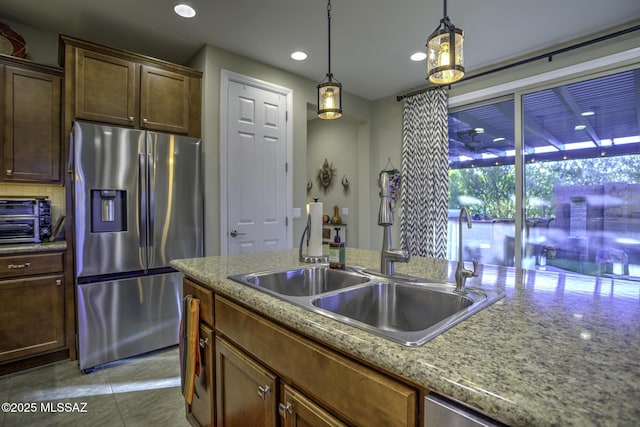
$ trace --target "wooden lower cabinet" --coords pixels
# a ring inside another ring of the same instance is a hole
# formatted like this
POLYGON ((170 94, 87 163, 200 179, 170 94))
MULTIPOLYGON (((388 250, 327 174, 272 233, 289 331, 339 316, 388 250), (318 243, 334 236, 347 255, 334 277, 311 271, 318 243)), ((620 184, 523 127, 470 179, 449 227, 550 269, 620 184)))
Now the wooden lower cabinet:
POLYGON ((59 349, 65 347, 64 322, 64 289, 62 285, 63 275, 54 275, 42 277, 19 279, 0 283, 0 323, 3 337, 0 341, 0 362, 9 361, 59 349))
MULTIPOLYGON (((280 378, 283 384, 292 384, 322 411, 349 425, 417 426, 418 391, 375 370, 352 360, 315 342, 283 328, 258 314, 216 294, 214 307, 216 336, 223 336, 238 349, 234 354, 239 355, 236 359, 247 362, 244 366, 253 366, 254 370, 263 372, 263 377, 253 377, 235 366, 236 378, 221 371, 230 369, 219 359, 218 354, 225 356, 222 339, 216 342, 216 359, 217 367, 216 396, 218 403, 218 426, 239 425, 221 411, 239 407, 227 402, 249 400, 252 393, 254 399, 263 392, 258 387, 271 386, 270 378, 280 378), (238 377, 247 376, 243 381, 248 384, 254 378, 254 383, 243 391, 230 397, 228 388, 241 381, 238 377)), ((297 417, 301 425, 307 425, 301 420, 312 420, 311 412, 303 412, 304 417, 297 417)), ((334 424, 312 423, 308 425, 340 425, 334 424)), ((253 425, 272 425, 265 422, 253 425)), ((245 407, 245 412, 255 412, 245 407)))
POLYGON ((193 399, 191 405, 186 405, 186 410, 187 418, 193 426, 210 427, 214 425, 215 415, 215 404, 214 400, 215 396, 215 357, 213 348, 214 344, 214 337, 213 330, 205 324, 200 324, 201 375, 195 379, 195 389, 193 399))
POLYGON ((186 404, 186 418, 194 426, 209 427, 215 425, 215 354, 214 350, 215 342, 213 326, 213 292, 186 278, 183 282, 183 296, 190 295, 200 300, 200 322, 199 333, 200 341, 201 375, 195 378, 193 399, 191 405, 186 404))
POLYGON ((283 427, 342 427, 346 425, 323 409, 294 388, 286 384, 283 388, 283 397, 282 401, 279 405, 279 412, 285 422, 281 423, 283 427))
POLYGON ((233 427, 255 426, 260 427, 269 427, 278 425, 278 414, 281 418, 281 427, 341 427, 346 425, 307 397, 288 384, 283 384, 276 375, 253 360, 231 344, 220 338, 216 338, 216 386, 218 391, 217 402, 218 426, 233 427))
POLYGON ((269 427, 277 425, 277 379, 275 375, 252 360, 230 344, 220 338, 216 338, 216 386, 217 426, 234 427, 252 426, 257 427, 269 427))
POLYGON ((183 291, 184 295, 192 295, 200 299, 200 329, 201 343, 206 342, 202 349, 203 374, 196 379, 195 396, 192 404, 186 406, 187 418, 193 426, 241 427, 250 426, 263 427, 388 426, 416 427, 419 421, 418 410, 419 390, 326 347, 315 341, 292 331, 251 310, 223 296, 212 293, 207 287, 185 277, 183 291))

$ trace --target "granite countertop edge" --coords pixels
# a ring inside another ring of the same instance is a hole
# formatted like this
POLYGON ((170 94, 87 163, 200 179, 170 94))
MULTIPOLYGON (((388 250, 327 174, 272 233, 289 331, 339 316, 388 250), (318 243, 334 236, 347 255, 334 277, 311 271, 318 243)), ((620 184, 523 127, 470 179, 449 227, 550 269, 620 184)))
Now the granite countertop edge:
POLYGON ((57 251, 63 251, 67 249, 67 244, 65 240, 57 240, 52 242, 32 243, 26 243, 4 244, 0 245, 0 255, 8 255, 25 253, 57 251))

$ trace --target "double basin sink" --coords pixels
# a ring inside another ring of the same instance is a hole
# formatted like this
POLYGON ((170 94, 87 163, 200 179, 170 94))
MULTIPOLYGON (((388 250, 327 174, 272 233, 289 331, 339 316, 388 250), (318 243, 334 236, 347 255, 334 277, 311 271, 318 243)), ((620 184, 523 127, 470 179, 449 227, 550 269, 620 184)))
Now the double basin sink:
POLYGON ((313 265, 228 276, 233 280, 325 316, 407 346, 420 346, 461 321, 503 297, 504 293, 468 287, 464 294, 454 293, 455 285, 435 282, 408 276, 386 276, 356 267, 348 267, 344 270, 331 269, 326 265, 313 265))

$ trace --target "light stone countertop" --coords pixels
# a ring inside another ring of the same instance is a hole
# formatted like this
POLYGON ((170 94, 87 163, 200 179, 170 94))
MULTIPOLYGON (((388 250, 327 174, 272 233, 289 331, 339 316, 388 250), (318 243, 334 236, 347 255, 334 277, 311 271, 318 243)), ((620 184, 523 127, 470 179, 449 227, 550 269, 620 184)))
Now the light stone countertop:
POLYGON ((67 247, 66 241, 61 240, 59 241, 36 243, 26 243, 4 244, 0 245, 0 255, 8 255, 24 253, 36 252, 59 251, 64 251, 67 247))
MULTIPOLYGON (((230 275, 298 265, 297 249, 257 254, 174 260, 171 265, 217 292, 235 299, 277 321, 342 351, 367 361, 372 365, 399 376, 410 382, 462 402, 499 421, 514 426, 630 426, 640 424, 640 282, 560 274, 541 271, 525 271, 507 267, 481 266, 479 277, 467 280, 467 285, 490 289, 495 287, 504 288, 506 297, 477 313, 420 347, 406 347, 299 307, 249 287, 226 279, 230 275)), ((397 272, 439 280, 453 277, 453 262, 413 257, 409 264, 396 264, 397 272)), ((348 265, 379 269, 379 252, 347 248, 346 257, 348 265)))

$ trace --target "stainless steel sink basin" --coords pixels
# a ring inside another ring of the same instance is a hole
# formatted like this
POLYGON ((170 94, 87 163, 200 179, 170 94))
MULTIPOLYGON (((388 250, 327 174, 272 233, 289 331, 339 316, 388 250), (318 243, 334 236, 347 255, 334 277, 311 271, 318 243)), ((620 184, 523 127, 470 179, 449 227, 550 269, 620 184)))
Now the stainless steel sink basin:
POLYGON ((420 346, 458 323, 504 296, 504 293, 486 291, 470 287, 463 296, 454 292, 455 284, 450 284, 391 281, 389 282, 378 282, 332 294, 313 298, 310 302, 317 311, 342 322, 371 332, 407 346, 420 346))
POLYGON ((464 296, 433 290, 423 286, 392 283, 375 283, 369 286, 346 290, 342 292, 313 299, 312 304, 316 307, 326 310, 330 312, 383 330, 404 332, 424 330, 453 315, 464 310, 473 305, 474 301, 464 296))
POLYGON ((234 276, 230 276, 231 279, 280 295, 293 296, 310 296, 337 290, 363 283, 369 281, 369 277, 350 270, 341 270, 331 269, 324 265, 314 265, 282 270, 277 270, 234 276))
POLYGON ((416 277, 391 277, 378 274, 356 267, 350 267, 346 270, 334 270, 322 264, 230 276, 231 279, 330 318, 402 344, 408 346, 420 346, 470 316, 503 297, 505 292, 468 287, 464 295, 454 293, 455 285, 451 284, 425 281, 416 277))

